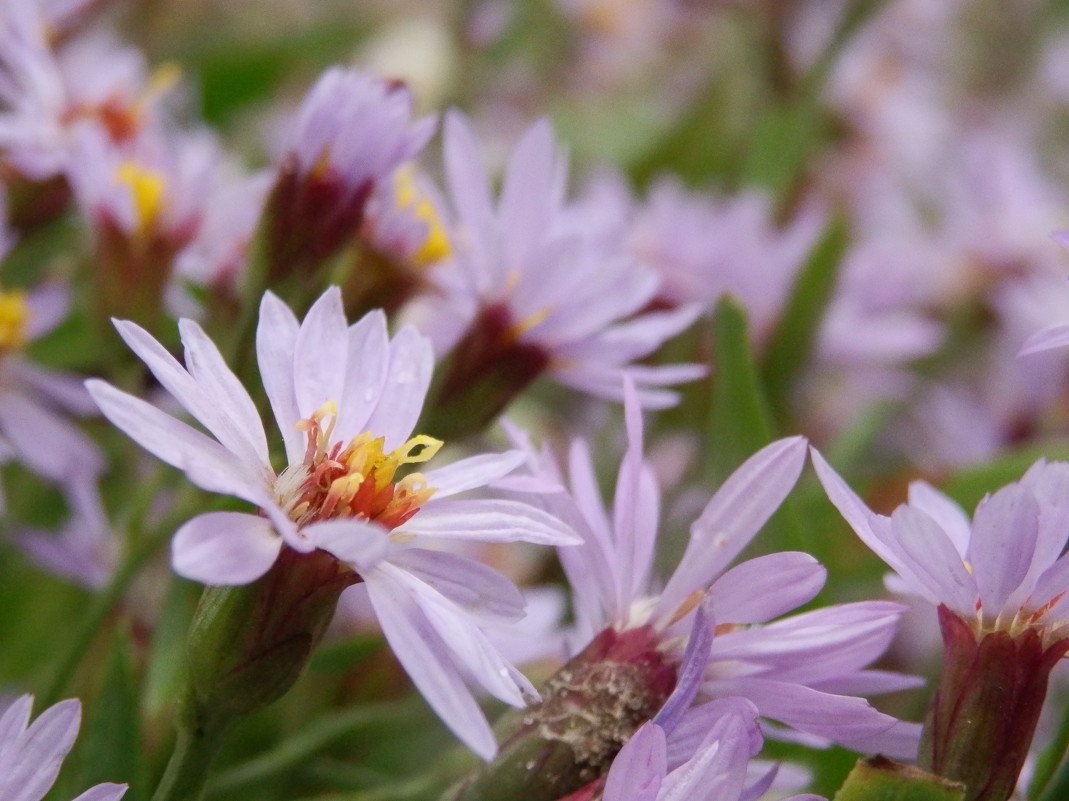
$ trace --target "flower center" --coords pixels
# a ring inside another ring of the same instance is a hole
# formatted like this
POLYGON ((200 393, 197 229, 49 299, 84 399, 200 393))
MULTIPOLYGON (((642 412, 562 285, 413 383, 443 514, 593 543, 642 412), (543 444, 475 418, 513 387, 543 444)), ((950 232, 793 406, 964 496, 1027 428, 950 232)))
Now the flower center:
POLYGON ((20 348, 26 342, 26 331, 29 315, 29 309, 25 299, 25 293, 19 290, 13 290, 8 292, 0 291, 0 353, 20 348))
POLYGON ((403 465, 425 462, 434 456, 443 445, 441 441, 425 435, 417 435, 389 453, 384 452, 384 438, 364 432, 347 442, 330 442, 338 411, 335 401, 328 401, 309 417, 300 421, 297 427, 308 435, 304 461, 290 466, 277 477, 275 489, 280 505, 298 525, 339 518, 353 518, 372 521, 392 530, 409 520, 434 493, 420 472, 411 473, 398 480, 396 474, 403 465))

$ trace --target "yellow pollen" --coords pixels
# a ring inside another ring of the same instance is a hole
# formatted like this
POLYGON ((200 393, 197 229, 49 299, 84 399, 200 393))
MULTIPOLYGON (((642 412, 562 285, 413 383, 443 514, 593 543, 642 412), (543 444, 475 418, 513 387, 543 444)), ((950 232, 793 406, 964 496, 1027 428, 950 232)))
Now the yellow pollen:
POLYGON ((412 258, 417 267, 425 267, 448 256, 452 250, 447 233, 438 210, 426 193, 421 190, 417 183, 414 168, 409 164, 396 171, 394 178, 395 201, 398 210, 407 210, 427 226, 427 234, 420 247, 412 258))
POLYGON ((26 342, 26 331, 29 315, 29 310, 25 298, 25 293, 20 290, 13 290, 8 292, 0 291, 0 352, 20 348, 26 342))
POLYGON ((162 209, 166 186, 166 182, 162 173, 150 169, 131 161, 125 161, 116 168, 115 177, 119 182, 126 185, 132 194, 137 220, 138 233, 143 234, 154 225, 162 209))
POLYGON ((307 434, 307 444, 303 462, 285 471, 276 483, 280 504, 299 525, 338 517, 372 520, 392 530, 406 522, 435 493, 421 473, 411 473, 398 480, 396 474, 402 466, 424 462, 432 458, 443 445, 441 441, 425 435, 416 435, 391 452, 384 452, 384 438, 363 432, 346 443, 331 441, 339 409, 334 401, 327 401, 308 418, 297 423, 297 428, 307 434))

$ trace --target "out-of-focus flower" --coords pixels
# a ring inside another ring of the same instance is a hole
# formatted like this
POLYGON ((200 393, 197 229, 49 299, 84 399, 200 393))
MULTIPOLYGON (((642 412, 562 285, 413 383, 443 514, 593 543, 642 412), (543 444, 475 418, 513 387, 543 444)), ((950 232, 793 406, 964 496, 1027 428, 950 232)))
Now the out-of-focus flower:
POLYGON ((265 207, 260 240, 261 281, 268 282, 297 277, 306 284, 318 275, 316 268, 356 237, 364 218, 366 204, 379 183, 389 180, 398 167, 414 158, 434 132, 435 120, 431 117, 412 122, 413 101, 404 85, 350 69, 334 67, 323 73, 304 100, 283 149, 285 154, 265 207))
POLYGON ((746 310, 755 339, 762 342, 779 315, 797 273, 815 243, 826 218, 816 206, 805 207, 784 228, 774 225, 770 199, 753 191, 727 199, 687 192, 678 182, 666 178, 654 185, 642 207, 635 213, 627 248, 639 261, 658 270, 664 280, 657 297, 675 306, 697 301, 710 310, 725 291, 737 297, 746 310))
POLYGON ((263 298, 256 346, 262 379, 286 447, 287 466, 278 472, 271 464, 264 428, 253 402, 199 326, 188 319, 178 324, 187 353, 185 369, 142 329, 124 320, 117 323, 118 331, 166 389, 213 435, 214 439, 102 381, 89 381, 89 389, 107 417, 150 452, 184 471, 192 482, 207 490, 234 495, 259 507, 258 513, 216 512, 199 515, 179 528, 172 545, 173 567, 183 576, 214 585, 243 585, 264 576, 279 559, 296 566, 338 559, 349 584, 363 581, 387 640, 427 700, 462 739, 485 758, 496 748, 490 730, 461 679, 468 674, 501 699, 518 706, 534 688, 489 645, 477 621, 519 617, 523 598, 505 578, 472 560, 419 547, 422 537, 563 544, 575 540, 567 525, 528 505, 514 501, 453 499, 448 496, 483 486, 514 469, 523 457, 516 452, 475 456, 425 473, 403 472, 432 458, 443 443, 428 436, 409 436, 422 407, 433 365, 429 342, 409 327, 389 341, 384 314, 374 313, 348 327, 337 288, 329 289, 313 306, 302 323, 271 293, 263 298))
POLYGON ((71 515, 58 532, 29 529, 16 531, 18 544, 43 568, 89 589, 100 590, 106 585, 118 562, 119 542, 108 521, 95 482, 80 479, 67 488, 67 496, 71 509, 71 515))
POLYGON ((499 196, 495 203, 471 127, 459 112, 451 112, 446 116, 444 145, 448 195, 454 215, 451 258, 433 271, 438 290, 427 295, 423 308, 414 312, 431 336, 437 352, 452 354, 437 400, 449 408, 472 414, 470 398, 477 398, 485 419, 491 418, 533 379, 545 372, 563 384, 600 396, 619 400, 622 375, 630 376, 644 405, 657 408, 673 404, 678 396, 661 387, 699 377, 705 370, 697 365, 646 366, 633 364, 689 325, 701 310, 696 304, 669 311, 643 311, 656 297, 661 282, 655 273, 575 227, 564 199, 566 164, 547 121, 536 122, 524 135, 509 160, 499 196))
POLYGON ((26 344, 52 330, 66 315, 69 299, 66 289, 57 285, 48 284, 27 292, 20 290, 0 291, 0 443, 6 452, 46 479, 65 484, 94 479, 104 467, 102 455, 93 441, 68 419, 69 415, 86 416, 97 412, 79 377, 32 363, 21 351, 26 344))
MULTIPOLYGON (((53 785, 65 758, 76 738, 81 721, 81 703, 76 699, 68 699, 51 706, 30 722, 33 697, 23 694, 0 715, 0 797, 7 801, 40 801, 53 785)), ((89 789, 77 797, 74 801, 117 801, 126 793, 126 784, 103 783, 89 789)))
POLYGON ((159 123, 156 108, 161 97, 175 84, 177 75, 173 67, 165 67, 150 75, 141 53, 100 36, 81 38, 57 50, 49 40, 50 26, 42 3, 31 1, 4 4, 0 12, 0 157, 26 177, 39 181, 58 174, 70 165, 78 127, 90 126, 115 144, 128 143, 159 123))
POLYGON ((1069 535, 1069 464, 1038 462, 1021 479, 982 500, 971 523, 961 507, 922 481, 910 485, 909 500, 888 517, 873 513, 815 450, 816 469, 830 498, 861 539, 897 573, 906 587, 937 607, 945 645, 943 674, 925 729, 920 755, 922 764, 941 775, 967 783, 969 799, 1006 799, 1012 792, 1028 749, 1044 698, 1050 671, 1069 650, 1069 558, 1061 555, 1069 535))

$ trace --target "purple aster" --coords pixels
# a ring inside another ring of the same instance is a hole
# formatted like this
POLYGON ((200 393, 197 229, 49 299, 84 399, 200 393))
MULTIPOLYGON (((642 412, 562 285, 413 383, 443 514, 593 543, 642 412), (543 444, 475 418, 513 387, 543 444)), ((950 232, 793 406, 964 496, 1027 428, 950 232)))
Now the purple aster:
POLYGON ((511 155, 496 200, 469 122, 460 112, 450 111, 445 119, 444 148, 447 192, 453 215, 450 259, 437 266, 432 277, 439 286, 413 314, 423 319, 439 353, 451 353, 450 368, 441 387, 440 401, 462 410, 468 394, 491 399, 484 415, 488 420, 533 379, 546 372, 559 382, 597 396, 621 399, 622 375, 630 376, 645 407, 664 407, 676 402, 676 394, 662 387, 702 376, 704 368, 697 365, 646 366, 633 364, 692 323, 701 308, 695 304, 671 311, 647 311, 661 286, 659 276, 590 232, 575 224, 573 209, 565 202, 566 158, 556 144, 548 121, 542 120, 529 127, 511 155))
POLYGON ((534 688, 489 645, 478 623, 520 617, 523 597, 504 577, 470 559, 421 547, 426 537, 566 544, 575 536, 554 517, 520 502, 490 499, 470 500, 450 497, 504 476, 523 460, 518 452, 474 456, 424 473, 410 470, 433 457, 443 443, 425 435, 410 436, 423 404, 433 365, 429 343, 412 328, 403 328, 391 341, 382 312, 371 313, 350 327, 346 321, 338 288, 325 291, 301 323, 284 303, 268 292, 261 305, 256 347, 261 377, 285 445, 286 465, 278 471, 271 462, 265 431, 253 401, 199 326, 186 318, 178 324, 185 351, 185 368, 141 328, 127 321, 117 321, 118 332, 168 391, 211 433, 212 437, 103 382, 90 380, 88 388, 106 416, 151 453, 181 470, 200 488, 232 495, 256 505, 256 512, 213 512, 197 516, 178 529, 172 544, 172 562, 179 575, 213 585, 241 585, 263 576, 281 556, 289 561, 323 551, 337 558, 365 588, 388 642, 430 704, 468 745, 487 758, 496 748, 488 726, 461 679, 469 675, 502 700, 518 706, 534 688))
POLYGON ((312 268, 356 236, 363 221, 368 199, 379 183, 387 180, 399 166, 411 160, 432 136, 436 123, 432 117, 412 122, 413 100, 406 86, 355 70, 336 67, 327 70, 316 82, 302 104, 284 146, 284 156, 266 206, 268 277, 274 279, 312 268))
POLYGON ((968 783, 968 799, 1004 799, 1011 793, 1028 750, 1045 693, 1050 671, 1069 650, 1069 556, 1062 555, 1069 537, 1069 463, 1038 461, 1023 477, 981 500, 971 521, 958 505, 923 481, 912 483, 908 500, 889 517, 873 513, 816 451, 813 460, 829 497, 864 542, 896 572, 905 586, 937 607, 945 645, 943 673, 925 729, 920 756, 925 766, 940 774, 968 783))
POLYGON ((34 180, 43 180, 59 173, 71 163, 76 128, 89 125, 115 143, 129 142, 154 123, 159 98, 175 84, 176 74, 172 67, 149 74, 142 55, 133 48, 120 47, 107 37, 85 37, 56 48, 48 37, 55 29, 46 3, 29 0, 0 6, 0 152, 20 173, 34 180))
POLYGON ((917 685, 915 678, 868 669, 890 644, 902 606, 883 602, 845 604, 773 620, 812 599, 824 583, 826 571, 811 555, 797 552, 774 553, 728 567, 762 527, 794 485, 805 460, 806 442, 801 436, 779 440, 759 451, 724 482, 692 525, 686 552, 662 589, 652 571, 659 517, 660 493, 642 451, 642 424, 638 402, 629 388, 626 409, 629 448, 620 467, 613 507, 608 511, 601 501, 588 447, 578 439, 571 444, 566 478, 548 456, 533 457, 533 470, 540 481, 543 503, 584 537, 583 545, 558 551, 573 591, 576 614, 575 640, 580 644, 602 636, 607 628, 626 638, 646 630, 651 646, 666 664, 679 666, 694 618, 694 608, 706 596, 715 620, 715 635, 702 676, 699 698, 746 697, 766 716, 790 727, 776 734, 816 744, 833 741, 861 750, 913 756, 919 729, 879 712, 857 695, 890 691, 917 685), (569 491, 546 490, 555 483, 569 491))
MULTIPOLYGON (((766 772, 756 783, 748 781, 753 763, 752 758, 760 751, 763 741, 757 722, 758 710, 742 698, 725 698, 698 707, 676 727, 667 729, 655 720, 643 724, 618 754, 606 778, 602 801, 747 801, 762 797, 773 777, 766 772)), ((792 796, 784 801, 825 801, 818 796, 807 794, 792 796)), ((577 793, 566 801, 580 801, 584 797, 577 793)))
MULTIPOLYGON (((18 697, 0 716, 0 797, 7 801, 40 801, 53 785, 65 757, 72 747, 80 726, 81 704, 77 699, 66 699, 47 709, 30 722, 33 699, 29 694, 18 697)), ((94 786, 77 797, 74 801, 117 801, 126 793, 127 785, 106 783, 94 786)))
POLYGON ((98 447, 69 418, 94 414, 96 410, 79 377, 32 363, 22 352, 27 344, 49 332, 65 318, 69 304, 69 292, 56 284, 46 284, 27 292, 20 290, 0 291, 0 459, 16 459, 44 478, 64 485, 79 480, 93 480, 103 469, 104 461, 98 447))

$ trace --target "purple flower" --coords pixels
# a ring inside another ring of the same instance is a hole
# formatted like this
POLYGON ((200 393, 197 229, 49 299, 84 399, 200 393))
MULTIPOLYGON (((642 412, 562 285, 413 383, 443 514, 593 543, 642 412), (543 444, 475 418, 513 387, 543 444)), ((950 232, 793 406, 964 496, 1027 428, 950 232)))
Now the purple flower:
POLYGON ((20 290, 0 291, 0 460, 16 459, 44 478, 63 484, 93 479, 103 470, 104 462, 101 453, 92 440, 70 421, 69 417, 93 415, 96 410, 78 377, 35 364, 22 354, 24 345, 51 331, 67 314, 69 296, 66 289, 49 283, 27 293, 20 290))
POLYGON ((921 762, 936 773, 968 783, 968 799, 1004 799, 1012 792, 1027 752, 1044 698, 1050 671, 1069 649, 1069 556, 1062 556, 1069 534, 1069 464, 1039 461, 1019 480, 982 499, 971 521, 957 504, 922 481, 912 483, 908 500, 889 517, 873 513, 816 451, 813 460, 830 499, 866 544, 897 573, 905 587, 937 606, 945 647, 943 675, 927 721, 921 747, 921 762))
MULTIPOLYGON (((652 574, 660 504, 659 492, 642 452, 642 420, 634 392, 628 387, 626 409, 629 446, 618 475, 613 509, 607 510, 601 501, 587 446, 577 439, 570 448, 566 478, 549 457, 531 457, 543 503, 584 537, 583 545, 558 551, 574 595, 577 643, 583 643, 607 627, 623 632, 651 629, 657 652, 669 663, 681 664, 681 649, 690 640, 695 608, 707 597, 715 633, 700 682, 699 698, 747 697, 764 716, 782 722, 792 729, 778 734, 816 744, 831 740, 861 750, 909 755, 915 753, 918 729, 879 712, 856 694, 884 692, 916 685, 916 679, 866 668, 888 647, 903 606, 881 602, 845 604, 768 622, 812 599, 824 583, 825 569, 808 554, 792 552, 770 554, 727 567, 762 527, 794 485, 804 462, 807 442, 801 436, 779 440, 759 451, 724 482, 692 525, 686 552, 661 590, 652 574), (569 491, 553 491, 554 484, 569 491)), ((521 480, 509 478, 502 482, 523 489, 521 480)))
MULTIPOLYGON (((64 700, 45 710, 31 723, 32 695, 22 695, 0 715, 0 797, 7 801, 39 801, 53 785, 65 757, 72 747, 80 726, 81 704, 77 699, 64 700)), ((127 785, 106 783, 94 786, 77 797, 74 801, 117 801, 126 793, 127 785)))
POLYGON ((692 304, 673 311, 646 311, 661 286, 658 275, 573 223, 573 212, 565 201, 566 162, 545 119, 530 126, 508 161, 498 199, 494 199, 470 123, 457 111, 446 115, 444 137, 447 192, 453 212, 452 258, 437 267, 433 276, 440 290, 413 314, 422 315, 439 353, 452 352, 452 365, 441 394, 449 402, 478 382, 507 390, 494 412, 543 371, 561 383, 598 396, 619 399, 622 375, 630 376, 645 407, 672 406, 678 396, 662 387, 702 376, 706 370, 698 365, 645 366, 633 364, 692 323, 701 308, 692 304))
POLYGON ((450 498, 505 475, 523 459, 518 452, 475 456, 423 473, 409 471, 434 456, 443 443, 425 435, 409 436, 421 411, 433 364, 428 342, 412 328, 404 328, 390 341, 382 312, 371 313, 350 327, 345 320, 340 291, 332 287, 313 305, 302 323, 270 292, 262 303, 256 349, 263 383, 286 447, 287 466, 277 471, 270 461, 265 430, 252 400, 199 326, 188 319, 179 322, 187 366, 183 367, 142 329, 126 320, 115 323, 121 335, 163 385, 213 436, 209 436, 98 379, 87 384, 107 418, 159 458, 183 470, 198 487, 235 496, 258 506, 257 512, 213 512, 197 516, 178 529, 172 544, 172 565, 184 577, 216 585, 244 585, 267 573, 283 551, 306 555, 320 548, 348 565, 362 579, 385 635, 416 684, 447 723, 480 755, 490 756, 495 748, 491 730, 461 680, 467 674, 504 701, 520 706, 534 688, 489 645, 478 623, 520 617, 523 597, 504 577, 470 559, 420 547, 424 537, 503 542, 521 540, 546 544, 572 543, 575 535, 552 516, 517 501, 450 498))
MULTIPOLYGON (((694 709, 678 726, 666 729, 654 719, 642 725, 618 754, 607 776, 602 801, 748 801, 762 796, 774 779, 775 769, 763 773, 756 781, 752 781, 752 758, 760 751, 763 741, 757 722, 758 711, 752 704, 741 698, 728 698, 710 702, 694 709)), ((818 795, 793 795, 787 801, 823 801, 818 795)))
POLYGON ((285 155, 266 205, 268 277, 277 278, 314 267, 359 232, 371 192, 420 151, 433 133, 436 122, 430 117, 412 123, 413 100, 406 86, 351 69, 335 67, 323 73, 305 99, 284 145, 285 155))

